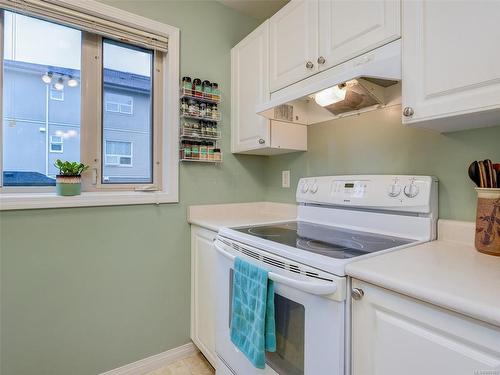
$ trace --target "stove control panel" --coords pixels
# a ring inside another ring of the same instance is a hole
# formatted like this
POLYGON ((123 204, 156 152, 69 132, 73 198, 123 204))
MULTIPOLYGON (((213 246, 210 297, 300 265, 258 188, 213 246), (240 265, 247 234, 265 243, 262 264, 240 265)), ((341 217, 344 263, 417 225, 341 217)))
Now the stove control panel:
POLYGON ((298 203, 307 203, 324 205, 347 206, 354 206, 362 208, 416 212, 430 212, 431 206, 437 199, 437 179, 430 176, 390 175, 355 175, 353 176, 327 176, 304 178, 300 179, 297 189, 296 199, 298 203))

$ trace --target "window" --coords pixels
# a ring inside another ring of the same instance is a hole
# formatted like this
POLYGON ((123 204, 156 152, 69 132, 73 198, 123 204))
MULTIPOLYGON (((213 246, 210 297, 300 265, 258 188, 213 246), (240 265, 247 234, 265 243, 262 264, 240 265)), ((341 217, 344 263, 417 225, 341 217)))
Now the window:
POLYGON ((105 111, 131 115, 133 114, 133 96, 126 96, 109 92, 105 94, 105 111))
POLYGON ((55 153, 63 153, 63 140, 62 136, 51 136, 50 139, 50 152, 55 153))
POLYGON ((116 141, 105 141, 105 166, 119 166, 132 167, 132 142, 116 141))
POLYGON ((82 4, 76 11, 63 1, 56 3, 8 2, 0 13, 0 84, 0 110, 3 121, 0 131, 0 209, 32 207, 15 205, 23 200, 49 199, 47 194, 35 195, 31 193, 53 191, 54 177, 58 171, 53 165, 56 159, 84 162, 90 166, 89 171, 82 175, 83 199, 102 199, 95 195, 84 196, 86 192, 106 192, 106 196, 115 191, 121 191, 112 200, 119 204, 177 201, 177 152, 176 135, 178 131, 178 60, 179 30, 99 3, 82 4), (24 191, 29 191, 31 195, 22 197, 24 191), (158 193, 141 193, 144 189, 158 193), (20 191, 17 187, 32 187, 20 191), (167 39, 170 47, 167 54, 167 39))
POLYGON ((50 98, 51 100, 60 101, 64 101, 64 91, 62 90, 58 90, 53 87, 51 87, 50 90, 50 98))
POLYGON ((103 40, 103 91, 105 112, 103 112, 102 125, 103 139, 120 139, 124 142, 106 142, 104 149, 105 153, 102 177, 102 184, 108 184, 153 183, 154 178, 153 167, 153 104, 152 73, 154 55, 153 51, 140 48, 109 40, 103 40), (109 103, 121 113, 131 113, 134 100, 136 108, 137 116, 115 116, 107 110, 109 103), (131 168, 118 171, 110 166, 127 166, 131 168), (135 146, 134 165, 131 160, 132 142, 135 146), (108 162, 108 154, 112 155, 113 164, 108 162), (111 152, 108 146, 112 147, 111 152))
POLYGON ((58 136, 56 132, 71 133, 75 140, 68 142, 64 157, 74 161, 80 161, 80 113, 81 101, 80 84, 69 88, 67 76, 80 76, 81 64, 82 32, 74 29, 38 19, 10 12, 4 12, 3 91, 3 126, 2 133, 3 169, 4 173, 3 186, 52 186, 54 181, 50 177, 58 173, 54 163, 63 151, 62 137, 58 136), (68 102, 62 107, 58 102, 64 99, 64 90, 67 90, 68 102), (49 137, 48 134, 56 134, 56 137, 49 137))

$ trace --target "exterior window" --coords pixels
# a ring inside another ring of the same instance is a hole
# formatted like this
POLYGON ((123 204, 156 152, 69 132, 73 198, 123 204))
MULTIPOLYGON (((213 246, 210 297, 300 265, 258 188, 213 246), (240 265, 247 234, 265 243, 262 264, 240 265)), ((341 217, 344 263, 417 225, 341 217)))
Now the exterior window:
POLYGON ((103 148, 105 154, 102 178, 102 184, 120 184, 153 183, 153 123, 152 119, 153 103, 152 78, 153 51, 135 47, 106 39, 103 43, 103 88, 104 106, 102 128, 103 139, 120 140, 121 142, 107 141, 103 148), (131 114, 135 103, 135 116, 116 116, 115 112, 131 114), (132 164, 132 142, 134 146, 134 161, 132 164), (130 168, 115 168, 126 166, 130 168))
POLYGON ((133 97, 129 96, 111 93, 105 93, 105 111, 131 115, 133 114, 133 97))
POLYGON ((64 101, 64 91, 62 90, 58 90, 53 87, 51 87, 50 90, 50 98, 51 100, 60 101, 64 101))
POLYGON ((53 164, 63 151, 63 135, 65 139, 64 158, 73 161, 80 161, 80 106, 81 98, 79 80, 74 80, 77 84, 72 86, 68 84, 69 77, 80 77, 81 46, 82 32, 68 27, 11 12, 4 11, 3 95, 2 106, 3 122, 2 157, 3 186, 50 186, 56 183, 51 177, 59 173, 53 164), (68 99, 63 108, 58 101, 64 100, 64 93, 68 99), (46 134, 56 134, 52 138, 46 134))
POLYGON ((63 153, 63 140, 62 136, 51 136, 50 139, 50 152, 55 153, 63 153))
POLYGON ((76 8, 68 2, 9 1, 9 11, 0 6, 0 127, 0 210, 121 204, 165 203, 178 201, 178 121, 179 29, 122 11, 116 19, 109 19, 109 6, 91 2, 83 2, 76 8), (82 175, 82 195, 74 199, 62 198, 56 195, 55 178, 60 171, 53 165, 57 159, 73 162, 82 162, 90 167, 82 175), (92 21, 92 30, 86 26, 92 21))
POLYGON ((105 140, 105 166, 132 167, 132 142, 116 141, 111 141, 105 140))

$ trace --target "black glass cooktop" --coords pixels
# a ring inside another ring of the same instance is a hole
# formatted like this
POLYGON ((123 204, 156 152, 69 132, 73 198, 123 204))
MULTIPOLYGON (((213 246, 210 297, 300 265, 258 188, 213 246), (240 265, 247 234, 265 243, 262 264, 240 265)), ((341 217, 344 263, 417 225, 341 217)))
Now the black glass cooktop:
POLYGON ((234 229, 237 231, 282 244, 334 258, 341 259, 351 258, 373 252, 375 252, 411 243, 416 241, 410 239, 395 237, 372 233, 356 231, 335 227, 322 225, 298 221, 300 222, 289 222, 270 225, 252 226, 234 229))

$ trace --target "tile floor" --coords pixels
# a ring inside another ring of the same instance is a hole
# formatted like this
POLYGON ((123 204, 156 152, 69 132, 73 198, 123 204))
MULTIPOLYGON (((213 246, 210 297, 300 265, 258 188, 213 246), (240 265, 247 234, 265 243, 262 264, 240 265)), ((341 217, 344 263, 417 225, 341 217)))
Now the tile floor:
POLYGON ((211 366, 202 354, 198 352, 198 353, 173 363, 167 366, 154 371, 147 374, 148 375, 211 375, 215 374, 215 370, 211 366))

